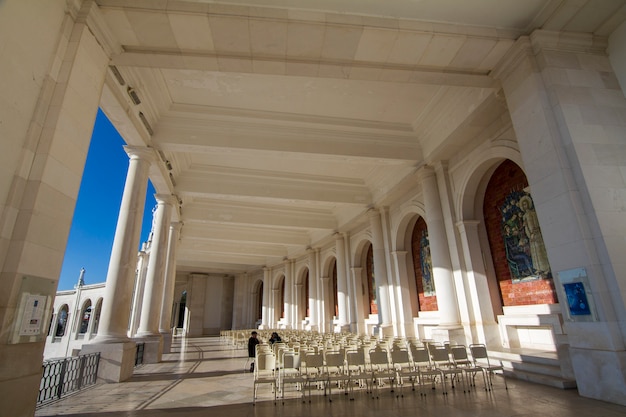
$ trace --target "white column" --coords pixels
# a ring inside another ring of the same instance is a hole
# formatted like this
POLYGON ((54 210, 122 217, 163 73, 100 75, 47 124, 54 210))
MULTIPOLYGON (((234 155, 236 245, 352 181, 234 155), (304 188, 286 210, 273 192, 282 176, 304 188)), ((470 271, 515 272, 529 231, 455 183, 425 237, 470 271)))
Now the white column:
POLYGON ((379 211, 371 208, 368 212, 372 237, 372 243, 374 270, 374 276, 378 291, 378 317, 379 325, 384 328, 391 326, 391 313, 389 301, 387 270, 384 249, 383 235, 381 219, 379 211))
POLYGON ((309 264, 309 297, 308 301, 309 311, 309 325, 311 330, 317 330, 317 284, 318 278, 316 250, 309 248, 307 250, 309 257, 308 256, 309 264))
POLYGON ((410 295, 410 289, 408 279, 408 275, 406 259, 407 255, 407 251, 396 251, 392 253, 396 270, 395 274, 396 280, 395 284, 397 305, 396 305, 399 329, 400 335, 405 337, 414 335, 410 295))
POLYGON ((337 281, 337 295, 338 317, 338 324, 343 329, 348 323, 348 282, 346 272, 346 264, 345 251, 344 236, 340 233, 335 233, 337 281))
POLYGON ((148 261, 149 256, 144 247, 144 250, 140 251, 138 255, 137 270, 134 288, 134 294, 132 306, 131 319, 128 331, 128 337, 134 337, 138 328, 140 320, 141 308, 143 298, 148 261))
POLYGON ((320 300, 320 310, 319 331, 322 332, 332 331, 332 326, 329 327, 329 323, 332 316, 330 313, 332 306, 330 302, 330 292, 331 290, 329 286, 330 277, 326 276, 321 276, 320 279, 320 286, 319 284, 320 292, 319 296, 320 300))
POLYGON ((292 328, 292 304, 293 306, 292 293, 293 281, 291 271, 291 261, 287 258, 285 258, 283 263, 284 267, 284 278, 285 282, 284 289, 285 287, 284 301, 285 321, 287 328, 292 328))
POLYGON ((431 255, 435 288, 440 319, 439 328, 456 328, 460 327, 459 313, 456 293, 455 291, 450 256, 448 250, 448 245, 440 197, 435 174, 432 168, 426 166, 420 170, 420 177, 423 193, 431 255))
POLYGON ((263 301, 262 310, 262 328, 269 328, 271 310, 269 305, 270 303, 270 294, 272 289, 270 279, 270 269, 266 267, 263 269, 264 273, 263 282, 263 293, 262 297, 263 301))
POLYGON ((168 246, 168 238, 171 219, 171 214, 173 205, 176 200, 173 196, 156 194, 155 197, 157 201, 157 208, 155 214, 155 223, 153 239, 148 266, 140 323, 137 334, 138 337, 153 336, 160 336, 159 329, 159 323, 163 297, 165 270, 168 246))
POLYGON ((169 353, 171 345, 172 327, 172 317, 174 297, 174 290, 176 278, 176 253, 182 224, 178 222, 171 224, 169 228, 167 251, 167 258, 165 270, 165 277, 162 306, 160 316, 159 331, 164 338, 164 353, 169 353))
POLYGON ((479 222, 466 220, 457 224, 463 249, 464 260, 469 289, 468 293, 471 305, 470 312, 475 323, 479 343, 483 343, 491 346, 499 342, 499 336, 494 313, 492 297, 498 297, 499 291, 496 281, 491 289, 487 277, 483 260, 478 232, 478 228, 479 222))
POLYGON ((151 163, 156 159, 153 149, 127 146, 124 148, 130 157, 129 167, 121 204, 118 220, 108 271, 98 334, 94 341, 102 343, 124 342, 129 341, 127 334, 135 274, 137 250, 139 243, 147 188, 148 174, 151 163))
POLYGON ((351 267, 352 295, 354 312, 351 318, 350 326, 351 331, 361 334, 365 334, 366 333, 364 325, 365 316, 364 315, 364 298, 362 284, 362 267, 351 267))
POLYGON ((295 298, 296 302, 294 306, 294 328, 298 329, 302 329, 302 323, 301 312, 302 304, 301 300, 303 291, 303 284, 299 283, 294 285, 295 294, 295 298))

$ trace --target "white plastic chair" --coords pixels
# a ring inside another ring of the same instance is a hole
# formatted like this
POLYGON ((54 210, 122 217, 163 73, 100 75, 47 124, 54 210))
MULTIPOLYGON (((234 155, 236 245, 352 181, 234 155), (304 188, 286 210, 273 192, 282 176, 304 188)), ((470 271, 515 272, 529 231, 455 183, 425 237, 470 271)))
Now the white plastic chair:
POLYGON ((502 373, 505 389, 508 390, 504 368, 502 362, 498 360, 498 364, 491 363, 494 362, 488 356, 487 347, 483 344, 471 344, 469 347, 475 366, 482 368, 485 373, 487 378, 487 383, 486 390, 490 391, 493 386, 493 376, 497 370, 502 373))

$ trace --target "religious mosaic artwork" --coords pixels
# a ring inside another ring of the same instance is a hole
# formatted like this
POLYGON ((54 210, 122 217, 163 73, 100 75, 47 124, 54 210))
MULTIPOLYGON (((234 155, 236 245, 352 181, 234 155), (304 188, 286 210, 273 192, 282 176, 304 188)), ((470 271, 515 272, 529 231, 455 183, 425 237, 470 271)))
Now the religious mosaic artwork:
POLYGON ((423 230, 420 237, 420 266, 421 268, 424 296, 435 296, 435 289, 432 271, 433 270, 431 256, 430 247, 427 230, 423 230))
POLYGON ((502 234, 505 245, 507 259, 513 283, 543 278, 551 278, 551 272, 546 251, 534 205, 530 194, 525 191, 513 191, 506 198, 500 209, 502 216, 502 234))

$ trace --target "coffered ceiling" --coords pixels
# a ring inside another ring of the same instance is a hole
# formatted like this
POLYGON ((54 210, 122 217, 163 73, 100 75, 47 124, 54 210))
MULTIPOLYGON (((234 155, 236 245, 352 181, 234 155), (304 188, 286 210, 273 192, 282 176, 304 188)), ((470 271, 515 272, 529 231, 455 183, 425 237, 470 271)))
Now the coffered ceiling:
POLYGON ((506 108, 490 72, 519 37, 537 29, 582 31, 606 36, 626 18, 626 0, 260 0, 236 1, 96 0, 97 6, 89 25, 113 56, 101 106, 130 145, 152 145, 162 158, 150 177, 158 192, 175 194, 180 200, 177 220, 183 222, 178 258, 178 270, 225 274, 252 272, 304 254, 307 246, 319 246, 332 241, 332 233, 368 223, 364 212, 419 188, 414 173, 422 164, 441 159, 453 159, 458 148, 501 120, 506 108), (129 90, 141 101, 133 102, 129 90))

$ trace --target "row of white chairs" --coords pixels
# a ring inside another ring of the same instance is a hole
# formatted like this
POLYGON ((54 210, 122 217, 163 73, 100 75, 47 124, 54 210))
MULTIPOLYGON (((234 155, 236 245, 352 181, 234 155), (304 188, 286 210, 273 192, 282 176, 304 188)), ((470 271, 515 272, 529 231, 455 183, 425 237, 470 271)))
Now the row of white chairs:
MULTIPOLYGON (((392 393, 397 386, 401 391, 396 395, 403 396, 404 384, 410 383, 414 391, 418 385, 420 395, 426 395, 428 388, 435 389, 438 384, 445 396, 448 392, 448 380, 452 389, 460 383, 464 392, 469 392, 471 387, 476 387, 475 379, 478 374, 482 376, 485 390, 491 390, 493 385, 493 374, 499 370, 504 375, 502 363, 494 364, 488 356, 486 347, 481 344, 469 345, 470 358, 466 346, 460 345, 427 343, 420 345, 409 343, 404 346, 398 343, 389 348, 384 344, 375 344, 369 347, 355 345, 337 349, 319 349, 310 346, 294 348, 287 343, 277 343, 273 345, 261 344, 257 346, 255 363, 253 403, 256 401, 258 386, 262 384, 271 384, 275 402, 278 397, 285 399, 285 391, 288 386, 294 386, 305 402, 307 391, 310 402, 313 387, 323 390, 332 402, 332 387, 336 386, 353 400, 355 387, 363 388, 375 398, 379 396, 379 389, 389 383, 392 393)), ((504 387, 508 389, 505 378, 504 387)))

